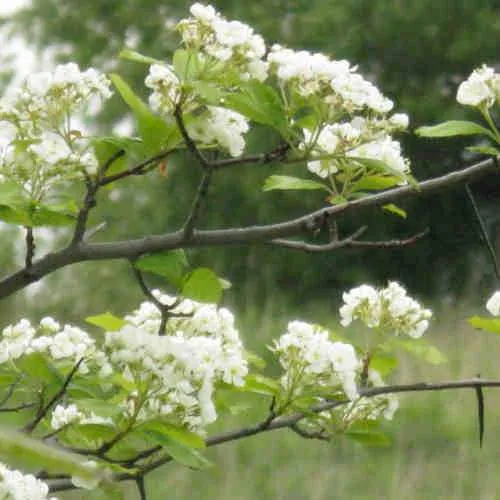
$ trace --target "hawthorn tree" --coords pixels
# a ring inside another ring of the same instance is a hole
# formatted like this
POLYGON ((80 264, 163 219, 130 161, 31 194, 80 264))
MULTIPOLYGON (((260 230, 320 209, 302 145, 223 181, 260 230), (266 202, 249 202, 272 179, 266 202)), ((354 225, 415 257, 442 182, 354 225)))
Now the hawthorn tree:
MULTIPOLYGON (((345 213, 362 214, 369 207, 405 217, 397 202, 412 196, 425 196, 496 173, 500 135, 491 112, 500 100, 500 75, 486 65, 478 69, 458 88, 457 101, 479 110, 483 124, 455 120, 417 130, 418 135, 429 137, 477 135, 487 142, 470 148, 491 158, 433 179, 416 181, 394 135, 408 130, 409 118, 403 113, 392 113, 393 103, 347 61, 275 45, 269 48, 250 26, 226 19, 210 6, 193 4, 189 16, 176 25, 182 41, 170 64, 126 49, 121 56, 149 68, 144 84, 150 92, 148 104, 117 74, 107 76, 93 68, 83 71, 74 63, 59 65, 54 72, 35 73, 1 99, 0 219, 25 228, 25 265, 0 279, 0 297, 6 298, 61 268, 84 261, 127 260, 146 301, 122 318, 108 312, 85 319, 87 326, 62 325, 49 315, 35 324, 24 318, 3 329, 0 344, 1 413, 6 419, 0 441, 0 452, 7 465, 0 465, 0 490, 5 498, 45 499, 50 492, 79 488, 98 489, 114 497, 116 481, 135 481, 141 499, 146 498, 146 474, 173 460, 195 469, 208 465, 202 448, 286 427, 306 438, 329 440, 342 434, 361 441, 377 439, 381 419, 392 420, 399 405, 395 393, 473 388, 477 395, 481 440, 483 429, 482 387, 500 387, 500 381, 479 379, 398 385, 385 383, 401 348, 424 358, 440 357, 439 351, 422 340, 433 313, 410 296, 402 285, 394 281, 379 289, 365 283, 344 293, 339 315, 342 330, 336 331, 298 320, 290 321, 286 331, 268 347, 282 369, 280 375, 271 377, 260 357, 244 348, 231 311, 219 305, 223 291, 231 285, 208 268, 190 268, 186 250, 203 247, 262 244, 315 253, 345 248, 405 246, 425 237, 425 233, 387 241, 364 240, 365 226, 345 235, 341 221, 345 213), (90 225, 90 215, 99 208, 99 197, 128 177, 163 174, 184 150, 201 175, 198 189, 181 229, 122 241, 92 241, 103 225, 90 225), (275 224, 199 230, 205 204, 217 204, 210 196, 210 187, 227 169, 303 166, 303 176, 270 175, 263 189, 319 192, 317 211, 275 224), (85 124, 85 115, 112 96, 112 86, 135 115, 138 137, 94 136, 85 124), (269 409, 265 420, 214 435, 208 426, 231 412, 236 398, 252 393, 269 409), (37 252, 37 226, 66 227, 67 242, 52 253, 37 252), (271 150, 245 155, 245 135, 258 126, 275 140, 271 150), (366 331, 365 343, 358 345, 349 340, 348 328, 354 321, 366 331), (148 274, 162 277, 167 292, 150 287, 148 274), (11 468, 19 462, 36 475, 24 474, 11 468)), ((500 319, 471 317, 473 327, 499 332, 500 319)), ((486 306, 492 316, 500 316, 500 292, 493 293, 486 306)))

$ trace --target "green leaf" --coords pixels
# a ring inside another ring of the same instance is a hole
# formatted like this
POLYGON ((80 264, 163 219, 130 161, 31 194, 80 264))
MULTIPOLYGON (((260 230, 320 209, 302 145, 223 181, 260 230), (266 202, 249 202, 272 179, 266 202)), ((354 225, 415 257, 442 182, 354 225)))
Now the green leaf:
POLYGON ((224 105, 244 115, 251 120, 257 123, 270 126, 281 132, 285 131, 288 127, 288 123, 280 96, 272 87, 264 83, 253 80, 240 86, 237 93, 231 94, 225 97, 224 105))
POLYGON ((406 181, 410 182, 409 176, 403 173, 392 167, 386 163, 376 159, 371 158, 355 157, 348 157, 347 160, 356 162, 373 171, 391 175, 393 177, 400 179, 400 181, 406 181))
POLYGON ((382 377, 386 376, 390 373, 397 367, 398 363, 398 358, 392 355, 385 353, 377 353, 371 360, 369 367, 379 372, 382 377))
POLYGON ((500 318, 491 318, 485 317, 473 316, 468 319, 468 323, 474 328, 486 331, 490 333, 500 334, 500 318))
POLYGON ((50 473, 65 474, 80 477, 87 481, 94 481, 99 482, 104 473, 98 469, 89 467, 85 463, 86 459, 78 455, 48 445, 38 440, 9 428, 0 427, 0 455, 5 462, 19 462, 23 464, 27 467, 42 469, 50 473))
POLYGON ((264 369, 266 365, 266 363, 264 359, 253 352, 248 350, 245 350, 244 356, 246 360, 247 360, 249 364, 259 369, 264 369))
POLYGON ((74 204, 70 204, 57 205, 38 205, 33 208, 30 214, 31 222, 29 225, 32 227, 47 226, 54 226, 59 227, 71 225, 76 221, 76 213, 74 210, 74 204))
POLYGON ((106 171, 106 174, 114 174, 125 170, 130 161, 138 160, 144 158, 145 154, 143 142, 139 138, 117 137, 99 137, 92 140, 94 150, 100 166, 106 164, 118 151, 125 150, 125 155, 115 160, 106 171))
POLYGON ((392 204, 387 204, 382 206, 382 209, 388 212, 396 215, 402 218, 407 219, 407 212, 396 205, 391 203, 392 204))
POLYGON ((164 64, 164 62, 160 60, 141 54, 133 50, 129 49, 123 49, 119 54, 119 58, 131 61, 145 64, 149 65, 154 64, 164 64))
POLYGON ((358 181, 356 182, 350 187, 351 191, 376 191, 390 188, 396 186, 402 179, 398 176, 388 176, 372 175, 368 175, 363 177, 358 181))
POLYGON ((80 399, 76 402, 77 406, 86 411, 90 411, 101 417, 114 417, 123 413, 123 410, 113 401, 94 398, 90 398, 86 399, 80 399))
POLYGON ((162 444, 161 440, 162 440, 161 436, 167 437, 169 441, 173 440, 181 444, 190 448, 202 449, 206 447, 205 440, 197 434, 184 428, 167 423, 160 420, 153 420, 143 423, 135 429, 138 431, 143 432, 153 437, 153 439, 158 439, 158 444, 162 444))
POLYGON ((174 70, 179 79, 185 82, 186 81, 197 80, 202 76, 203 64, 195 51, 183 49, 179 49, 174 52, 172 59, 172 62, 174 70))
POLYGON ((424 126, 416 129, 415 133, 422 137, 431 137, 435 138, 444 137, 478 135, 486 135, 495 140, 494 134, 489 130, 473 122, 468 121, 452 120, 432 126, 424 126))
POLYGON ((190 83, 196 93, 200 95, 206 103, 213 105, 221 105, 221 100, 224 98, 225 94, 219 87, 214 84, 209 82, 199 81, 195 81, 190 83))
POLYGON ((6 181, 0 182, 0 205, 15 208, 26 206, 25 193, 23 189, 18 183, 11 181, 6 181))
POLYGON ((329 188, 324 184, 316 181, 281 175, 273 175, 267 178, 263 187, 263 191, 280 190, 324 190, 330 192, 329 188))
POLYGON ((156 430, 147 430, 142 432, 155 443, 162 446, 172 458, 182 464, 194 469, 205 469, 213 465, 212 463, 201 454, 198 450, 180 443, 175 439, 163 433, 156 430))
POLYGON ((0 220, 10 224, 16 224, 31 227, 31 219, 28 211, 24 210, 15 209, 8 206, 0 205, 0 220))
POLYGON ((168 149, 173 148, 182 140, 175 123, 169 124, 153 113, 145 103, 136 95, 128 84, 117 74, 111 74, 110 78, 118 92, 133 112, 136 119, 140 135, 148 152, 153 153, 157 152, 163 149, 168 149))
POLYGON ((92 423, 87 423, 85 424, 81 424, 75 425, 73 431, 79 434, 79 437, 83 438, 89 441, 94 441, 101 440, 105 442, 113 439, 117 435, 118 431, 115 427, 111 425, 92 423))
POLYGON ((500 150, 494 147, 490 146, 471 146, 466 148, 469 151, 482 154, 490 155, 496 157, 500 155, 500 150))
POLYGON ((222 287, 216 274, 211 270, 207 268, 197 268, 186 276, 184 282, 182 289, 182 296, 201 302, 210 303, 218 303, 222 294, 222 287))
POLYGON ((117 331, 127 324, 126 321, 108 312, 102 314, 88 317, 84 319, 88 323, 99 327, 107 331, 117 331))
POLYGON ((182 278, 188 263, 185 252, 181 249, 160 253, 147 255, 140 258, 135 264, 137 269, 159 275, 165 278, 172 285, 179 288, 182 283, 182 278))
POLYGON ((125 494, 122 489, 120 483, 113 482, 109 481, 102 481, 99 485, 98 489, 92 492, 92 498, 96 500, 125 500, 125 494))
POLYGON ((388 447, 391 445, 391 441, 388 435, 380 431, 366 430, 348 430, 345 434, 348 438, 352 439, 367 446, 380 447, 388 447))
POLYGON ((241 388, 244 392, 248 392, 265 395, 276 396, 280 391, 280 386, 279 382, 273 379, 257 374, 249 374, 245 379, 245 385, 241 388))
POLYGON ((422 360, 434 365, 442 364, 447 362, 447 358, 435 346, 428 344, 424 339, 394 339, 394 345, 403 349, 407 352, 422 360))
POLYGON ((63 383, 63 376, 58 371, 53 364, 51 364, 43 353, 35 352, 22 357, 16 361, 16 365, 22 372, 35 380, 48 386, 48 387, 59 386, 63 383))

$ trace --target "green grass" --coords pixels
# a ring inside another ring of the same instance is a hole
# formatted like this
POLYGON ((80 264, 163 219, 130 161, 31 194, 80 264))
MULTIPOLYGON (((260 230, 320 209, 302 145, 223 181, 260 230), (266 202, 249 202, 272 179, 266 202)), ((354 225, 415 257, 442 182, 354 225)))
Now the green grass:
MULTIPOLYGON (((216 466, 204 471, 195 471, 176 465, 165 466, 148 477, 146 482, 150 500, 170 499, 266 500, 385 499, 500 499, 499 453, 496 438, 500 431, 500 390, 486 390, 486 433, 483 448, 479 449, 475 399, 473 390, 432 393, 414 393, 400 396, 401 406, 393 421, 386 426, 393 442, 389 448, 368 448, 344 438, 328 443, 303 439, 287 430, 276 431, 209 449, 206 455, 216 466)), ((463 307, 439 313, 427 337, 449 356, 449 363, 439 366, 430 366, 405 357, 391 382, 431 381, 473 377, 479 373, 484 377, 500 377, 500 337, 474 331, 464 322, 469 312, 463 307)), ((283 305, 276 301, 268 304, 264 312, 248 310, 242 320, 250 347, 262 346, 285 325, 287 316, 283 305)), ((333 312, 318 304, 303 310, 299 317, 326 323, 333 312)), ((246 413, 226 427, 231 428, 256 421, 266 408, 259 408, 246 413)), ((72 492, 59 497, 70 499, 92 499, 94 494, 72 492)), ((127 500, 139 499, 135 488, 124 486, 127 500)))

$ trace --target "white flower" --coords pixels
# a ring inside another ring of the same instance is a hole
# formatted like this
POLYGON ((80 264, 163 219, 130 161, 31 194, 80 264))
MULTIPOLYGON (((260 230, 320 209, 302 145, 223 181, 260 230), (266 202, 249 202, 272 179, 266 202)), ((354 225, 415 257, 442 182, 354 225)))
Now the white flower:
POLYGON ((247 120, 243 115, 231 110, 219 107, 207 106, 207 113, 196 122, 188 124, 187 129, 192 138, 204 144, 209 145, 216 144, 222 148, 227 150, 231 156, 236 157, 242 155, 245 145, 245 141, 243 135, 250 129, 247 120))
POLYGON ((84 417, 83 413, 79 411, 75 404, 71 404, 66 406, 59 404, 54 409, 52 412, 52 416, 50 425, 54 430, 58 430, 72 423, 80 422, 84 417))
POLYGON ((49 489, 47 484, 37 479, 31 474, 24 475, 20 471, 8 469, 5 465, 0 463, 0 498, 7 500, 57 500, 56 497, 48 497, 49 489))
POLYGON ((362 285, 343 294, 344 305, 340 309, 341 325, 345 327, 349 325, 354 319, 360 319, 370 328, 376 327, 380 325, 381 307, 380 298, 376 289, 368 285, 362 285))
POLYGON ((486 309, 494 316, 500 316, 500 291, 496 291, 489 299, 486 304, 486 309))
POLYGON ((395 113, 389 118, 389 122, 395 129, 404 130, 408 128, 409 124, 409 118, 407 114, 403 113, 395 113))
POLYGON ((499 96, 500 84, 500 76, 494 72, 493 68, 484 65, 480 68, 474 70, 467 80, 461 83, 457 92, 457 100, 461 105, 478 106, 484 104, 488 107, 491 107, 499 96))

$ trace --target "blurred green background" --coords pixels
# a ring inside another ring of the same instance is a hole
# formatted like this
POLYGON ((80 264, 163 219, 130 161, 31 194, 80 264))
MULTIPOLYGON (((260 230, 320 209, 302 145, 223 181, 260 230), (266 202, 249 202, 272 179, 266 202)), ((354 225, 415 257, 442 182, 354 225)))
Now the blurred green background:
MULTIPOLYGON (((406 221, 374 210, 341 220, 343 235, 367 223, 369 240, 407 236, 429 227, 429 236, 412 247, 387 250, 339 251, 329 254, 311 255, 263 246, 221 248, 188 252, 193 264, 210 266, 234 283, 225 300, 237 312, 246 344, 262 353, 272 337, 280 334, 288 319, 300 318, 333 325, 342 290, 364 281, 383 285, 389 278, 403 282, 411 292, 441 311, 429 337, 449 355, 449 363, 441 367, 422 366, 406 359, 394 375, 393 381, 435 380, 445 378, 498 375, 499 340, 473 331, 464 324, 469 310, 477 312, 497 283, 464 188, 457 188, 434 196, 402 203, 409 215, 406 221)), ((402 408, 389 428, 394 444, 388 449, 369 450, 349 441, 326 443, 305 441, 283 430, 209 451, 218 467, 201 473, 174 466, 164 468, 147 481, 154 498, 286 499, 367 498, 496 498, 498 457, 493 437, 500 431, 498 396, 492 390, 487 396, 487 434, 483 451, 478 448, 473 391, 401 396, 402 408)), ((456 104, 454 97, 458 83, 481 64, 499 65, 500 0, 349 0, 281 0, 248 2, 229 0, 212 3, 228 17, 248 22, 271 43, 326 52, 337 58, 347 58, 396 102, 396 109, 410 114, 412 128, 448 119, 474 118, 474 114, 456 104)), ((167 59, 178 41, 171 27, 187 13, 190 2, 146 0, 35 0, 7 21, 10 27, 41 50, 48 47, 59 62, 71 60, 122 73, 140 92, 145 67, 117 60, 115 55, 126 45, 150 56, 167 59)), ((46 278, 43 284, 2 302, 0 310, 5 323, 23 316, 38 317, 49 314, 71 322, 107 310, 122 314, 143 299, 125 263, 79 264, 46 278)), ((198 181, 198 170, 182 157, 168 166, 168 176, 130 180, 101 200, 93 222, 108 222, 101 239, 126 238, 178 228, 188 209, 198 181)), ((320 207, 323 201, 314 194, 261 193, 262 182, 276 167, 249 167, 216 176, 202 220, 203 227, 221 227, 278 221, 320 207)), ((464 140, 425 141, 407 133, 402 142, 418 179, 439 175, 479 159, 463 155, 464 140)), ((471 186, 492 241, 499 240, 500 175, 471 186)), ((0 256, 3 269, 11 269, 21 237, 15 229, 4 229, 0 256)), ((125 108, 116 96, 98 118, 102 130, 108 131, 125 116, 125 108)), ((249 150, 263 148, 269 138, 257 130, 250 138, 249 150)), ((260 415, 257 409, 244 415, 247 422, 260 415)), ((84 498, 75 493, 67 498, 84 498)))

